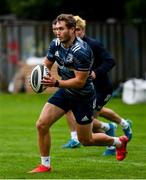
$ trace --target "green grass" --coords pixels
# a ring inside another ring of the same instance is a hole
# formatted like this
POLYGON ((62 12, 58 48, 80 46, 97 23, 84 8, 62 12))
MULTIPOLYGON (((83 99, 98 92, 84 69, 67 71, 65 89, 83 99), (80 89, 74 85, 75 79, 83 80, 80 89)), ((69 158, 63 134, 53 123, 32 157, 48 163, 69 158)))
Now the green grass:
MULTIPOLYGON (((110 107, 124 117, 129 118, 133 121, 133 133, 134 133, 132 141, 128 145, 128 154, 126 159, 120 162, 116 160, 114 156, 110 157, 103 157, 102 154, 104 150, 104 147, 83 147, 76 149, 62 149, 61 147, 70 137, 69 130, 64 117, 57 122, 51 129, 52 133, 51 165, 53 169, 51 173, 33 174, 28 174, 27 172, 36 166, 40 161, 37 143, 37 132, 35 128, 35 122, 43 105, 47 99, 47 94, 20 94, 16 95, 6 94, 0 94, 0 179, 146 179, 146 104, 130 105, 125 104, 119 99, 112 99, 107 106, 110 107)), ((123 132, 119 126, 116 134, 119 135, 123 132)))

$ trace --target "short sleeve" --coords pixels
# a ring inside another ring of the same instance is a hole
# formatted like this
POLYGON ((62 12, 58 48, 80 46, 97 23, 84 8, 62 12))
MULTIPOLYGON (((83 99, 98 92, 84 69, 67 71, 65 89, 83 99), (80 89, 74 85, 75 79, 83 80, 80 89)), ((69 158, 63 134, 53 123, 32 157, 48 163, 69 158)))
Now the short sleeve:
POLYGON ((75 60, 74 68, 79 71, 90 71, 93 63, 93 55, 92 51, 89 47, 86 49, 81 49, 77 52, 76 52, 74 56, 75 60))
POLYGON ((50 44, 48 49, 46 57, 51 61, 55 61, 55 53, 58 45, 57 42, 58 42, 57 39, 53 39, 50 44))

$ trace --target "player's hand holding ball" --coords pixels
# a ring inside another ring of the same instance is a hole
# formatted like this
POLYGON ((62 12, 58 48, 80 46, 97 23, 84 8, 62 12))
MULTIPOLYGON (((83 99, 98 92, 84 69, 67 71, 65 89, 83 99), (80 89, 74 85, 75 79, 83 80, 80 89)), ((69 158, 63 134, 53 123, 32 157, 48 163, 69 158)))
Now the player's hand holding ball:
POLYGON ((42 82, 42 84, 46 87, 55 87, 56 79, 50 75, 51 76, 44 76, 41 82, 42 82))
POLYGON ((46 77, 50 76, 50 73, 47 67, 43 65, 38 65, 34 67, 31 73, 30 80, 30 85, 33 91, 37 93, 40 93, 44 91, 47 87, 47 86, 42 84, 42 81, 44 77, 46 77))

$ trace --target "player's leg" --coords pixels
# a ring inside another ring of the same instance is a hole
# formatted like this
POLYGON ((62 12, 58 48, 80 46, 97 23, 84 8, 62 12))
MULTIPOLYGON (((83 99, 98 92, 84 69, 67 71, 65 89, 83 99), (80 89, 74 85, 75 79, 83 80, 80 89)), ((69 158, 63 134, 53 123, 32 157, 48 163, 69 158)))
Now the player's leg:
POLYGON ((109 100, 111 97, 111 93, 108 94, 107 92, 98 92, 96 89, 96 106, 94 112, 94 119, 93 128, 96 132, 98 128, 102 129, 103 130, 107 133, 107 135, 113 136, 114 134, 113 135, 114 131, 113 133, 115 127, 114 126, 113 124, 104 122, 102 121, 100 121, 96 118, 98 118, 100 114, 100 111, 103 107, 109 100), (97 119, 97 122, 96 120, 97 119))
POLYGON ((115 134, 115 133, 117 126, 115 123, 107 123, 100 120, 96 118, 94 118, 93 123, 93 132, 104 132, 108 135, 110 136, 114 136, 115 134))
MULTIPOLYGON (((105 133, 110 136, 114 137, 115 136, 115 132, 117 128, 117 125, 114 123, 108 123, 100 121, 96 118, 96 120, 94 117, 93 124, 93 132, 99 132, 99 130, 105 133)), ((116 151, 115 146, 107 146, 105 151, 103 153, 104 156, 111 155, 115 155, 116 153, 116 151)))
POLYGON ((111 109, 106 107, 102 107, 100 111, 99 110, 99 115, 106 118, 106 119, 111 120, 116 123, 119 124, 120 124, 121 120, 121 117, 111 109))
POLYGON ((132 130, 131 126, 132 124, 131 120, 128 120, 121 117, 121 116, 111 109, 106 107, 104 107, 100 110, 99 115, 101 116, 120 125, 122 128, 126 136, 128 137, 129 141, 131 140, 132 136, 132 130))
POLYGON ((78 138, 82 145, 87 146, 115 146, 116 148, 116 159, 121 161, 122 160, 126 157, 126 153, 127 153, 126 147, 128 140, 129 139, 125 136, 117 137, 112 137, 107 135, 103 133, 92 133, 92 123, 88 123, 90 124, 83 124, 85 125, 79 124, 77 126, 77 130, 78 138))
POLYGON ((66 114, 66 118, 70 132, 71 136, 71 138, 67 143, 63 145, 63 148, 75 148, 80 147, 80 142, 78 140, 76 129, 76 123, 75 118, 72 112, 73 111, 68 111, 66 114))
POLYGON ((37 129, 38 133, 38 141, 41 158, 41 165, 40 165, 36 168, 31 171, 30 172, 30 173, 41 172, 49 171, 51 170, 50 159, 50 154, 51 142, 50 129, 51 125, 65 113, 65 111, 58 107, 52 104, 48 103, 47 102, 44 106, 44 107, 36 124, 37 129))
POLYGON ((44 107, 36 124, 36 125, 38 132, 38 139, 39 143, 40 151, 41 156, 48 156, 50 153, 51 140, 50 135, 50 128, 53 123, 63 115, 64 115, 65 111, 58 107, 52 104, 48 103, 46 103, 44 107))
POLYGON ((51 170, 50 161, 50 153, 51 143, 50 128, 53 124, 55 122, 61 117, 64 115, 67 110, 66 107, 68 107, 66 103, 67 102, 64 95, 64 91, 59 89, 48 101, 44 106, 36 123, 37 130, 38 134, 38 142, 41 158, 41 165, 29 172, 32 173, 49 171, 51 170))
MULTIPOLYGON (((105 131, 106 134, 110 136, 115 136, 115 133, 117 126, 115 123, 108 123, 101 121, 97 120, 96 122, 96 120, 99 116, 100 115, 100 111, 103 107, 110 99, 112 95, 112 91, 110 90, 107 92, 98 92, 96 89, 96 106, 94 114, 94 121, 93 125, 94 131, 95 133, 99 127, 100 128, 105 131)), ((115 147, 113 146, 109 147, 107 147, 103 154, 104 155, 115 155, 116 151, 115 147)))
POLYGON ((92 99, 89 101, 84 100, 80 101, 80 100, 74 103, 72 109, 72 111, 74 115, 77 122, 76 127, 77 132, 80 143, 84 145, 85 146, 97 146, 115 145, 119 148, 121 145, 121 143, 119 139, 114 137, 114 138, 103 133, 93 133, 93 118, 94 120, 93 113, 94 112, 93 105, 94 104, 93 102, 94 100, 92 99))
POLYGON ((84 124, 84 125, 77 124, 77 131, 78 137, 82 145, 83 144, 85 146, 104 146, 113 144, 113 140, 114 141, 112 137, 105 135, 107 134, 101 133, 92 133, 92 123, 88 124, 84 124))

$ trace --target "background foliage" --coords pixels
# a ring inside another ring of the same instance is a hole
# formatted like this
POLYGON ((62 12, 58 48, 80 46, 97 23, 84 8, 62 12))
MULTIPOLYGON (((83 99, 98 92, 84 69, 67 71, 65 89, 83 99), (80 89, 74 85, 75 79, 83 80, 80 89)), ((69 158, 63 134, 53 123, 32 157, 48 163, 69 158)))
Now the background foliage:
POLYGON ((111 1, 103 0, 99 0, 98 2, 94 0, 89 1, 73 0, 18 0, 20 1, 14 0, 1 0, 0 3, 0 15, 11 14, 15 14, 17 18, 21 19, 44 20, 53 20, 58 14, 63 13, 68 13, 77 14, 83 17, 88 20, 96 20, 103 21, 107 19, 108 18, 115 18, 119 20, 121 20, 127 18, 140 18, 145 19, 146 17, 146 1, 144 0, 109 0, 111 1))

